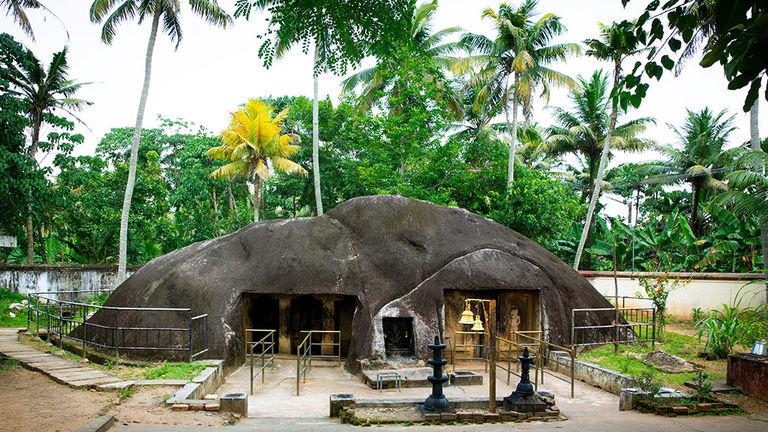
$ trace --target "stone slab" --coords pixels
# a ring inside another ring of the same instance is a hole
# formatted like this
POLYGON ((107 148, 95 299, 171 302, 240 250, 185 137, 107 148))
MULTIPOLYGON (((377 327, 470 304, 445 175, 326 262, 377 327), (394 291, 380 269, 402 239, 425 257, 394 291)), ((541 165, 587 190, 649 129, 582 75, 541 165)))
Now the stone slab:
POLYGON ((106 432, 113 425, 114 421, 114 417, 111 415, 105 415, 92 420, 87 423, 76 430, 76 432, 106 432))

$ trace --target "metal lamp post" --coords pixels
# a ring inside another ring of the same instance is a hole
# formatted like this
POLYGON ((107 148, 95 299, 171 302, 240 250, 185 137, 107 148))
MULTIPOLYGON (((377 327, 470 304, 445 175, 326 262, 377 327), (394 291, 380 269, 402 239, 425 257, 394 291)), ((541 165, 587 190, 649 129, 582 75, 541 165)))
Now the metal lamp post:
POLYGON ((465 299, 465 309, 462 313, 459 323, 463 325, 472 325, 471 331, 483 332, 487 329, 489 341, 486 343, 487 349, 485 353, 488 359, 489 365, 489 402, 488 409, 491 414, 497 412, 496 393, 496 364, 495 360, 496 354, 495 344, 496 334, 496 300, 480 299, 471 299, 465 299), (471 303, 477 303, 483 308, 485 321, 485 328, 478 313, 473 315, 471 310, 471 303))

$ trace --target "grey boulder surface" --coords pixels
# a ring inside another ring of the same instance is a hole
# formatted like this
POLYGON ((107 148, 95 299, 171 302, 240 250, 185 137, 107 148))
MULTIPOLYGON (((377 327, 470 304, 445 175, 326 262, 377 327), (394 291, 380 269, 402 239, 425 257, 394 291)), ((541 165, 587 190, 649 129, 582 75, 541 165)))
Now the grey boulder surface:
MULTIPOLYGON (((228 235, 196 243, 152 260, 119 285, 107 301, 106 306, 191 308, 191 315, 208 314, 208 351, 203 357, 224 359, 229 367, 243 362, 245 348, 242 321, 242 292, 289 295, 335 294, 356 296, 357 303, 352 322, 352 341, 349 349, 348 362, 383 356, 382 316, 413 316, 418 354, 428 356, 427 342, 442 331, 443 291, 450 289, 473 290, 538 290, 542 309, 542 324, 551 342, 558 344, 569 344, 571 308, 610 307, 609 303, 580 275, 561 260, 533 241, 502 225, 462 209, 394 196, 368 196, 351 199, 319 217, 266 221, 249 225, 228 235)), ((146 326, 186 325, 187 314, 155 313, 101 310, 88 321, 107 325, 146 326)), ((167 334, 168 343, 183 346, 187 334, 167 334)), ((127 356, 142 358, 158 353, 139 350, 124 350, 127 356)))

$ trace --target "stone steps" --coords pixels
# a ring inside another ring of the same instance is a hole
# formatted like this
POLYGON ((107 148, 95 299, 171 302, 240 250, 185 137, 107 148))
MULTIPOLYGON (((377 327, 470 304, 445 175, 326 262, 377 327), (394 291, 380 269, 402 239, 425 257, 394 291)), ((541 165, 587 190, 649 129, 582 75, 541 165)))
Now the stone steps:
POLYGON ((119 378, 99 370, 88 367, 82 364, 57 355, 42 352, 22 344, 18 340, 18 329, 8 329, 2 328, 0 332, 0 353, 21 363, 25 368, 40 372, 48 376, 55 381, 74 388, 97 388, 102 385, 120 382, 119 378))

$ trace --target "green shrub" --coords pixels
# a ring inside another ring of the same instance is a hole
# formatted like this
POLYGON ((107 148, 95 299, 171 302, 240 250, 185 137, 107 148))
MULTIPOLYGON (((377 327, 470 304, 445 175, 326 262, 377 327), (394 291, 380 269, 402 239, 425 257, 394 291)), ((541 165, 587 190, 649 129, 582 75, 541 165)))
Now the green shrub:
POLYGON ((705 349, 720 358, 726 358, 736 345, 750 346, 755 340, 765 338, 767 318, 766 309, 764 304, 757 307, 740 307, 745 295, 744 289, 746 285, 737 292, 732 305, 722 304, 722 310, 709 311, 706 317, 695 323, 700 341, 706 338, 705 349))
POLYGON ((9 305, 15 303, 20 303, 27 298, 23 295, 3 288, 0 288, 0 327, 27 327, 27 313, 26 308, 19 312, 12 313, 9 309, 9 305))

